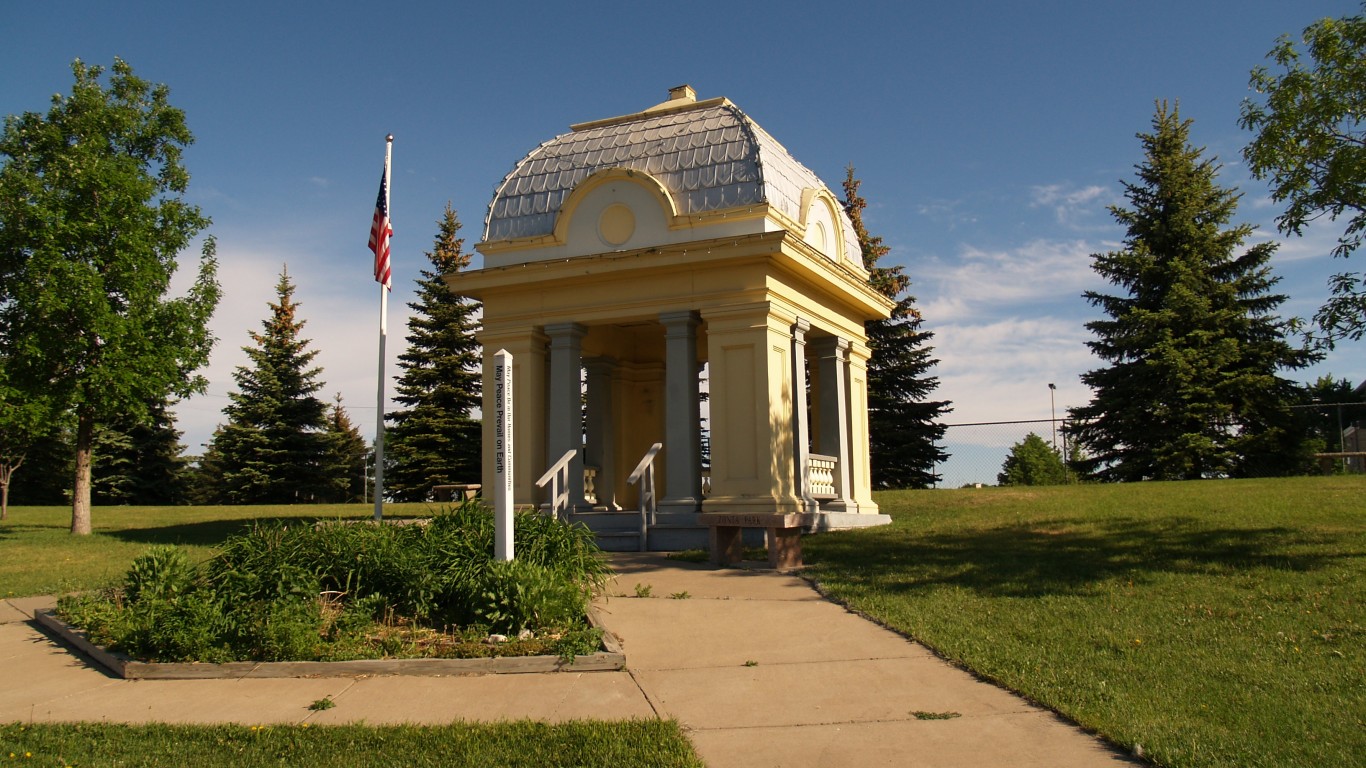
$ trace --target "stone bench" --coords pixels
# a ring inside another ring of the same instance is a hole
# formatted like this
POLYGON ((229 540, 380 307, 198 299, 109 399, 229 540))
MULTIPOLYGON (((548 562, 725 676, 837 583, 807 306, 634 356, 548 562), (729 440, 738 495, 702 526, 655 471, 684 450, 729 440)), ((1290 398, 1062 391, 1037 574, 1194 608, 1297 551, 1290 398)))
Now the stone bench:
POLYGON ((732 565, 740 563, 743 557, 743 530, 747 528, 761 528, 765 530, 768 549, 768 566, 777 569, 794 569, 802 566, 801 534, 815 522, 815 515, 807 513, 731 513, 711 512, 700 514, 697 521, 708 528, 711 563, 718 565, 732 565))
POLYGON ((457 484, 435 485, 432 490, 436 502, 450 502, 457 499, 462 500, 474 499, 481 489, 481 484, 457 484))

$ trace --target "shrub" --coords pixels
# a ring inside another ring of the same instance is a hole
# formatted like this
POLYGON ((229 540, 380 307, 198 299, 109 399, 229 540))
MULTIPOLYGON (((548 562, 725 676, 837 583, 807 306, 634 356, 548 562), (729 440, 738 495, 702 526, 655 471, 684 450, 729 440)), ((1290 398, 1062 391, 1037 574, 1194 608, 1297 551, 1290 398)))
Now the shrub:
POLYGON ((221 548, 197 570, 173 547, 155 547, 136 559, 121 587, 96 596, 62 598, 61 615, 90 632, 93 639, 137 657, 164 661, 249 659, 264 660, 354 658, 411 651, 412 643, 403 632, 369 632, 378 623, 428 632, 460 627, 514 634, 526 628, 566 638, 564 647, 581 648, 594 634, 582 624, 587 603, 611 573, 589 530, 529 512, 516 515, 517 561, 493 561, 494 525, 488 509, 470 501, 440 512, 429 524, 259 523, 225 541, 221 548))

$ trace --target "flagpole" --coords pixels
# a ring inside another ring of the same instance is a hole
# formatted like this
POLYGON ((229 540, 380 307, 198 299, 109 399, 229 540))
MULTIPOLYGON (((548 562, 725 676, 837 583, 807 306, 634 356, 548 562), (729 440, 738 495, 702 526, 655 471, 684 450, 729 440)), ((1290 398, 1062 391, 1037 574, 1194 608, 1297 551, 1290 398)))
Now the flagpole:
MULTIPOLYGON (((380 522, 383 516, 385 387, 384 373, 387 330, 387 310, 389 287, 385 282, 380 282, 381 301, 380 306, 377 402, 377 417, 375 447, 374 520, 380 522)), ((386 135, 386 153, 384 169, 384 183, 385 193, 384 207, 387 215, 391 194, 390 169, 393 135, 386 135)))

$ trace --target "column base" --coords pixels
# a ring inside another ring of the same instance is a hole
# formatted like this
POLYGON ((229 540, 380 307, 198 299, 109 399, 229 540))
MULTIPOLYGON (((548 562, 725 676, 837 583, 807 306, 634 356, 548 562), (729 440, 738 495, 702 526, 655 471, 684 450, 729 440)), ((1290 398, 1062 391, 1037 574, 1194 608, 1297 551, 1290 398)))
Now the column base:
POLYGON ((861 511, 858 503, 852 500, 838 500, 823 502, 820 506, 820 511, 829 514, 857 514, 861 511))
POLYGON ((662 514, 694 514, 700 512, 702 508, 702 498, 690 498, 668 499, 667 498, 658 502, 658 512, 662 514))

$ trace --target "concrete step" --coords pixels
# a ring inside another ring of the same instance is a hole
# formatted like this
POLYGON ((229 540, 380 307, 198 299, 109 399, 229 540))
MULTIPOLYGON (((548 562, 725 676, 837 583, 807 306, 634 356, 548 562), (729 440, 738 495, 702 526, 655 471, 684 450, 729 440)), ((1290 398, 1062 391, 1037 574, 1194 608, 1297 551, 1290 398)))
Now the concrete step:
MULTIPOLYGON (((593 531, 600 547, 605 551, 625 552, 640 551, 639 541, 640 511, 627 510, 610 512, 577 512, 570 518, 575 522, 581 522, 593 531)), ((652 551, 675 551, 707 547, 707 529, 693 524, 684 524, 668 522, 649 526, 647 550, 652 551)))
POLYGON ((571 521, 582 523, 595 532, 606 531, 639 531, 641 516, 639 511, 614 511, 612 512, 576 512, 570 517, 571 521))
POLYGON ((598 545, 603 551, 612 552, 635 552, 640 550, 639 543, 639 531, 596 531, 595 536, 598 545))

